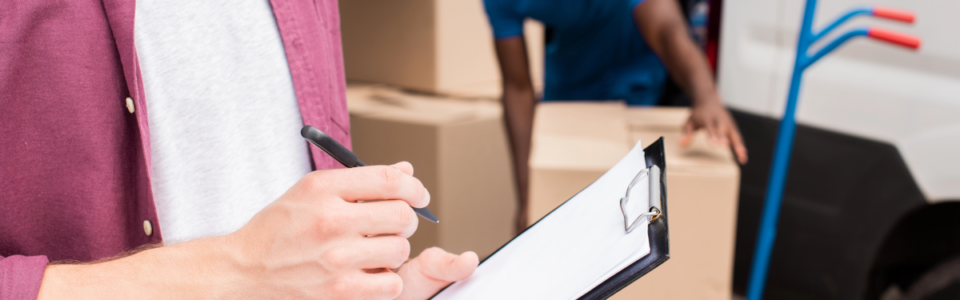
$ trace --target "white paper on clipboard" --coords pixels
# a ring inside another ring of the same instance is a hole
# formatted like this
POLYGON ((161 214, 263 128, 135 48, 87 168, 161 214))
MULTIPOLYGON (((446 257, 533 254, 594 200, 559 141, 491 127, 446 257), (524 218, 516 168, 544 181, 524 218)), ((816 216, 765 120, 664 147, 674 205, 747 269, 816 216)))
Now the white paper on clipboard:
MULTIPOLYGON (((628 233, 624 229, 624 216, 620 206, 620 200, 624 195, 629 184, 646 165, 642 145, 639 141, 622 160, 595 182, 545 217, 483 262, 471 277, 451 285, 433 298, 442 300, 453 299, 574 299, 588 292, 629 265, 650 253, 647 227, 649 223, 649 217, 638 220, 637 228, 628 233)), ((648 178, 642 178, 631 192, 631 203, 648 203, 647 194, 648 178)))

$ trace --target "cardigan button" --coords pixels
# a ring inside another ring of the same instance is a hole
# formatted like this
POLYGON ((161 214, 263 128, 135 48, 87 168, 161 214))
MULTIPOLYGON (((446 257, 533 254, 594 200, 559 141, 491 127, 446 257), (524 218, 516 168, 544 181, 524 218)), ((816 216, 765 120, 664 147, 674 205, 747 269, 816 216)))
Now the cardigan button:
POLYGON ((127 97, 125 101, 128 112, 132 114, 133 113, 135 112, 135 106, 132 98, 131 97, 127 97))
POLYGON ((153 232, 152 224, 149 220, 145 220, 143 223, 143 227, 144 231, 147 236, 151 236, 153 232))

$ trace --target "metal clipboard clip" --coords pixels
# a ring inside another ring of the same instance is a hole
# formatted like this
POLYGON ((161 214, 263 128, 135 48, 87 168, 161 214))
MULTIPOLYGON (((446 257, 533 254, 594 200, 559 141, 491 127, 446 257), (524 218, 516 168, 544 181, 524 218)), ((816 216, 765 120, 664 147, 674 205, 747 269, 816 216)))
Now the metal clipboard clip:
POLYGON ((661 216, 660 177, 660 167, 653 165, 640 171, 631 182, 628 186, 625 196, 621 198, 620 203, 621 210, 624 218, 624 224, 626 233, 630 233, 636 226, 641 218, 647 216, 651 217, 651 221, 655 220, 661 216), (639 215, 631 221, 628 215, 626 205, 630 200, 630 191, 645 174, 649 179, 649 208, 646 212, 639 215))

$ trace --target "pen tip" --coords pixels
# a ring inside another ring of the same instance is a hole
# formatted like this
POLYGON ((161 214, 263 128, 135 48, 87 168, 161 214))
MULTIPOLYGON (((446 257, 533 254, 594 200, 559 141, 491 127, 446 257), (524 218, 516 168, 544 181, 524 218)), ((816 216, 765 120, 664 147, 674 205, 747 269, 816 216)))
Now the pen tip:
POLYGON ((428 209, 425 207, 423 208, 414 208, 414 211, 419 215, 425 219, 434 223, 439 223, 439 219, 428 209))

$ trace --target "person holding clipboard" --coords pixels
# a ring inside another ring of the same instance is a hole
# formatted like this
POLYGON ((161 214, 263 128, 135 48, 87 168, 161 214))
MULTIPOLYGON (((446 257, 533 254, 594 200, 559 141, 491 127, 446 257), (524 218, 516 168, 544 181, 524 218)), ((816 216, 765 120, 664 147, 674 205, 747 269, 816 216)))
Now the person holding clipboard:
POLYGON ((350 140, 337 0, 241 0, 219 1, 159 0, 105 0, 101 1, 0 1, 0 180, 0 300, 47 299, 425 299, 449 283, 469 276, 478 263, 476 253, 450 254, 436 247, 411 255, 408 240, 419 224, 414 208, 425 208, 431 199, 409 163, 344 169, 337 161, 306 143, 298 134, 305 123, 318 126, 349 147, 350 140))

